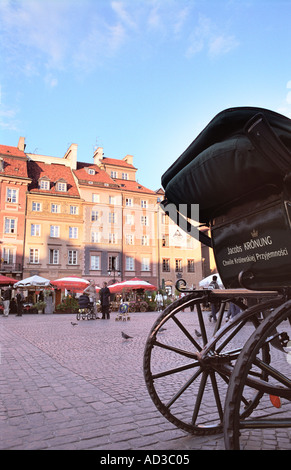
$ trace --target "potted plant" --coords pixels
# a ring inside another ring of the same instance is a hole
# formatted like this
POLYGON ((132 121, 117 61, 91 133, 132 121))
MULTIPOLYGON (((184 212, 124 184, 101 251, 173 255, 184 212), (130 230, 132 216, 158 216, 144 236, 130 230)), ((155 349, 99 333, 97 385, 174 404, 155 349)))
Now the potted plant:
POLYGON ((43 313, 45 306, 46 308, 46 303, 43 301, 39 301, 35 303, 32 307, 35 309, 37 309, 38 313, 38 314, 42 314, 43 313))

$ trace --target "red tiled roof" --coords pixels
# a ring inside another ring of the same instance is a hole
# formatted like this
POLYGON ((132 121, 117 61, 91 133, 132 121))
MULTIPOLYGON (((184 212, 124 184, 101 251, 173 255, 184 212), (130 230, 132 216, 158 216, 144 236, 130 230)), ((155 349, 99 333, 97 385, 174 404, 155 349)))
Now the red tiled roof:
POLYGON ((79 180, 90 181, 98 183, 101 183, 116 184, 114 180, 103 170, 98 166, 93 164, 78 162, 77 165, 77 169, 73 170, 75 175, 78 179, 79 180), (89 174, 87 170, 87 169, 92 168, 95 172, 95 174, 89 174))
POLYGON ((121 190, 132 191, 136 192, 145 193, 152 195, 156 195, 156 192, 145 187, 136 181, 119 179, 115 179, 115 182, 119 185, 121 190))
POLYGON ((15 158, 11 157, 3 156, 4 165, 4 169, 0 173, 2 175, 22 178, 26 178, 28 177, 27 168, 27 161, 23 159, 15 158))
POLYGON ((120 166, 126 168, 137 169, 131 164, 130 164, 123 160, 110 158, 104 156, 100 163, 102 164, 109 165, 120 166))
POLYGON ((30 160, 32 161, 28 161, 28 174, 32 181, 31 185, 29 187, 30 192, 44 192, 52 194, 60 195, 73 196, 79 196, 79 192, 72 173, 71 169, 65 165, 55 164, 54 163, 48 164, 38 161, 34 161, 30 160), (50 190, 46 191, 38 188, 38 180, 43 177, 45 177, 49 179, 51 183, 50 186, 50 190), (67 192, 65 193, 56 190, 55 183, 61 178, 66 181, 67 185, 67 192))
POLYGON ((5 155, 9 156, 13 156, 22 157, 26 158, 26 154, 22 151, 20 150, 16 147, 8 146, 4 145, 0 145, 0 155, 6 156, 5 155))

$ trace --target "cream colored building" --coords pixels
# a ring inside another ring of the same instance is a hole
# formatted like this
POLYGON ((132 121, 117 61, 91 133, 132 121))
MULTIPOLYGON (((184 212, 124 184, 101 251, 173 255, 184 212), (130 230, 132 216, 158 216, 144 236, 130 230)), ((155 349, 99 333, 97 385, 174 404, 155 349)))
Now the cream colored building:
POLYGON ((102 148, 97 148, 90 163, 77 162, 77 144, 72 144, 62 158, 28 153, 28 175, 32 182, 27 193, 27 205, 25 239, 24 277, 36 274, 53 279, 69 275, 74 275, 94 280, 100 287, 105 280, 110 283, 135 277, 145 279, 157 286, 167 288, 168 292, 174 294, 176 280, 182 276, 190 287, 197 287, 203 276, 201 246, 199 242, 184 232, 167 217, 160 208, 159 202, 163 192, 150 190, 136 180, 137 169, 134 165, 134 158, 130 155, 117 159, 104 157, 102 148))

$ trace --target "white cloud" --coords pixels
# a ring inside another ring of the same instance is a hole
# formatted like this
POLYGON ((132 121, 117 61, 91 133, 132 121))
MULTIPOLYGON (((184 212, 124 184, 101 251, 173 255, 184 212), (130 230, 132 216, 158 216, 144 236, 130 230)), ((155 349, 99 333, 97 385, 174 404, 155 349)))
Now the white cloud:
POLYGON ((233 35, 227 35, 224 31, 219 31, 217 27, 210 18, 200 15, 198 19, 198 23, 189 37, 189 45, 186 52, 186 56, 189 58, 204 50, 208 53, 209 57, 214 58, 227 53, 237 47, 239 43, 233 35))
POLYGON ((2 106, 1 105, 0 114, 0 128, 3 130, 8 130, 17 131, 18 129, 18 122, 17 117, 18 111, 13 109, 9 109, 8 107, 2 106))
POLYGON ((28 74, 36 73, 39 68, 39 64, 44 64, 50 68, 62 68, 64 59, 67 51, 66 26, 66 14, 69 4, 67 0, 63 0, 60 2, 53 0, 49 1, 35 0, 20 0, 13 2, 8 0, 0 3, 1 29, 0 33, 4 50, 9 58, 10 65, 28 72, 28 74))
POLYGON ((136 28, 136 24, 134 20, 132 19, 132 15, 128 13, 125 6, 123 2, 119 1, 111 1, 111 6, 113 10, 116 14, 119 20, 130 28, 134 29, 136 28))
POLYGON ((209 41, 209 56, 213 58, 227 53, 237 47, 238 43, 235 38, 234 36, 226 36, 222 34, 216 37, 210 38, 209 41))

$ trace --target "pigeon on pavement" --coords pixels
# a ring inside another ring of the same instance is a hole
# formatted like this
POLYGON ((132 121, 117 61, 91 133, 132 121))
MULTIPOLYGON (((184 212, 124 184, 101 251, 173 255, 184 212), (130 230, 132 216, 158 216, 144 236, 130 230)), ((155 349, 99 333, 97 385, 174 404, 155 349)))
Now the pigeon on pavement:
POLYGON ((129 339, 133 337, 131 336, 130 336, 123 332, 121 332, 121 334, 124 339, 129 339))

